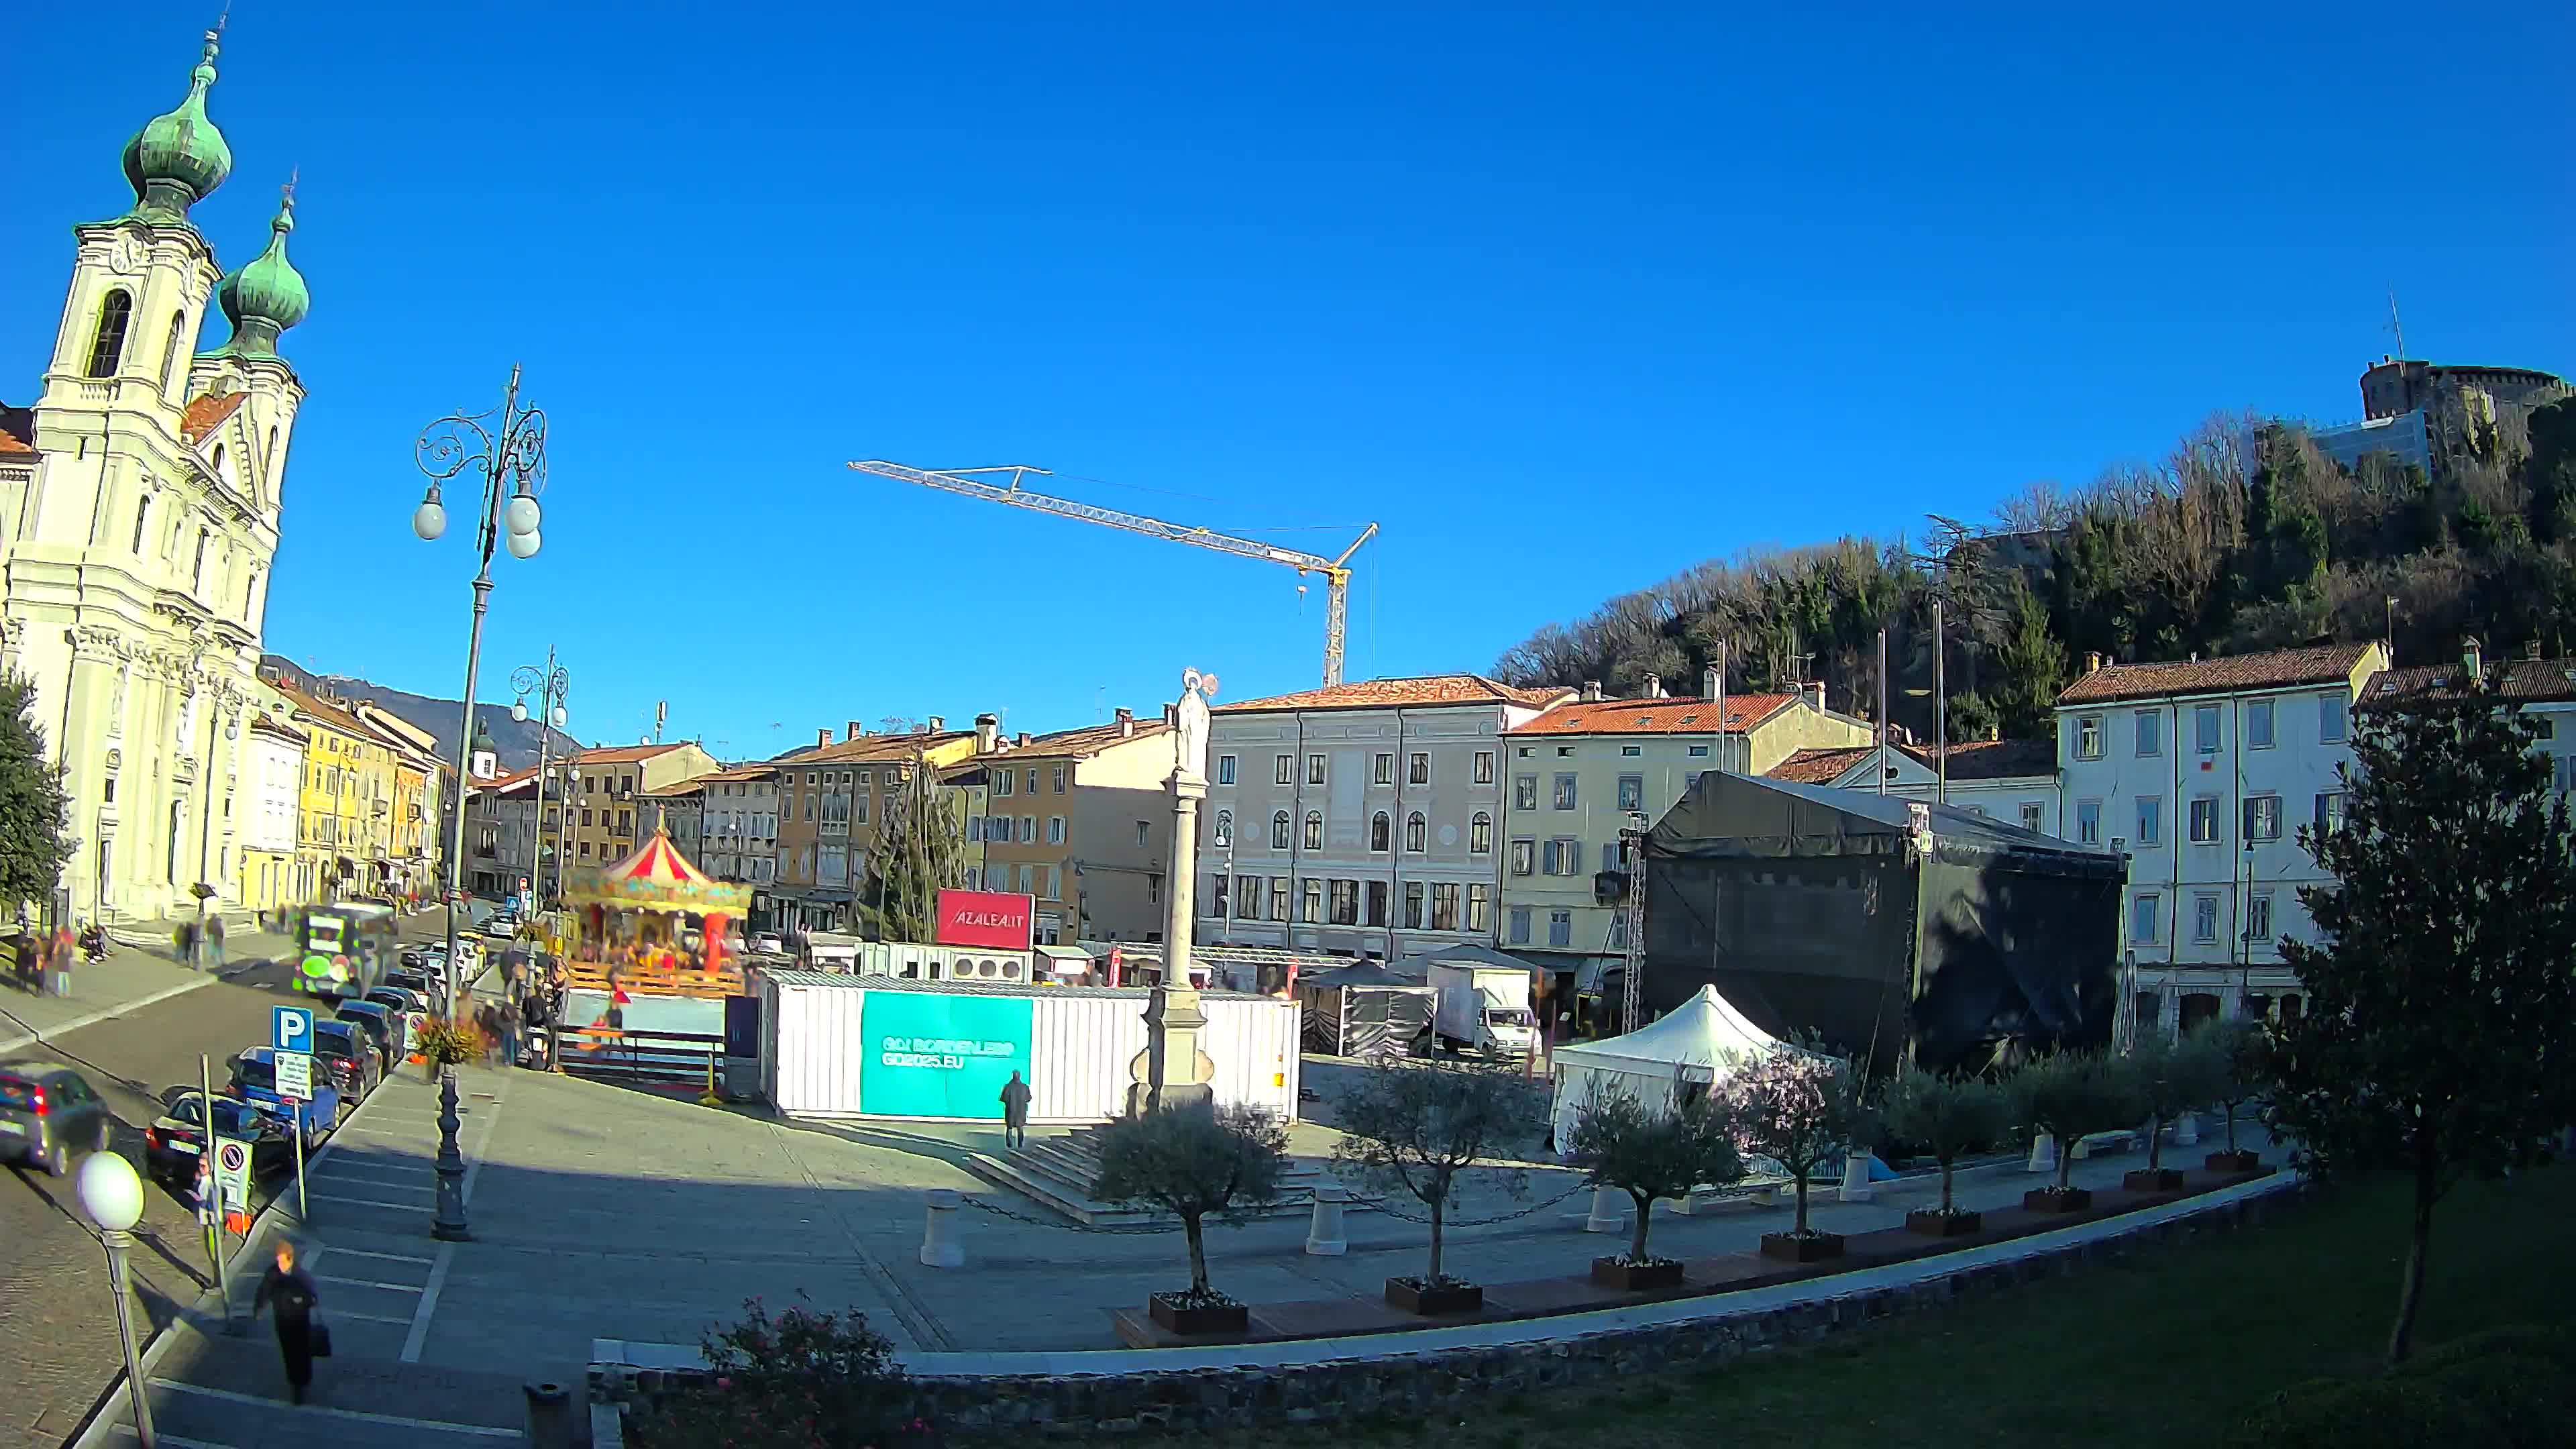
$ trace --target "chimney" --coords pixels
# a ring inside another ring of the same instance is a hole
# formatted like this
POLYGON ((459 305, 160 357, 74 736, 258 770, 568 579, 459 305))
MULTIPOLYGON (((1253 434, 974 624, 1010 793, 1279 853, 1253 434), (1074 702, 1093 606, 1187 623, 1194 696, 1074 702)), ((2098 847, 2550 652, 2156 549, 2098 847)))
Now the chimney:
POLYGON ((845 736, 845 741, 855 741, 861 738, 863 732, 861 722, 856 720, 846 721, 845 736))
POLYGON ((817 746, 828 746, 833 742, 828 727, 820 727, 818 731, 817 746))
POLYGON ((1016 734, 1015 745, 1019 747, 1025 747, 1030 743, 1031 737, 1029 732, 1023 731, 1016 734))
POLYGON ((1825 685, 1821 680, 1802 685, 1802 690, 1810 707, 1820 712, 1827 710, 1825 685))
POLYGON ((2000 742, 2000 726, 1995 724, 1991 724, 1986 728, 1985 739, 1989 742, 2000 742))
POLYGON ((943 733, 945 724, 944 716, 938 715, 929 715, 926 720, 927 731, 934 734, 943 733))
POLYGON ((2461 662, 2465 674, 2472 686, 2483 684, 2483 653, 2481 644, 2475 636, 2463 636, 2461 662))
POLYGON ((1579 691, 1579 699, 1584 702, 1598 702, 1603 698, 1601 681, 1596 680, 1584 680, 1579 691))
POLYGON ((1704 670, 1701 697, 1713 701, 1720 697, 1722 686, 1721 671, 1712 665, 1704 670))
POLYGON ((1135 724, 1133 712, 1130 708, 1120 707, 1115 710, 1115 719, 1119 727, 1122 739, 1133 737, 1135 724))
POLYGON ((2088 651, 2085 656, 2085 673, 2089 675, 2099 672, 2103 664, 2103 657, 2099 651, 2088 651))
POLYGON ((999 741, 998 716, 990 711, 975 716, 976 753, 980 755, 990 753, 997 747, 999 741))
POLYGON ((2541 641, 2535 638, 2525 642, 2523 653, 2523 659, 2536 662, 2542 658, 2541 641))
POLYGON ((1660 675, 1654 672, 1648 672, 1642 676, 1641 697, 1651 699, 1664 697, 1660 675))

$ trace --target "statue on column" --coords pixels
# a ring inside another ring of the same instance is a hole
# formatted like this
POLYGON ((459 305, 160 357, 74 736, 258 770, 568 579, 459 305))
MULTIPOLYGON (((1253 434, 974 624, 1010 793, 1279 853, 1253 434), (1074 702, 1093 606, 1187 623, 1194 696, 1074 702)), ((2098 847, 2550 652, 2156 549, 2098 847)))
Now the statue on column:
POLYGON ((1209 747, 1209 699, 1218 687, 1215 674, 1185 670, 1182 695, 1175 708, 1175 769, 1170 780, 1173 799, 1173 840, 1166 893, 1164 983, 1155 989, 1145 1016, 1148 1044, 1131 1065, 1128 1114, 1164 1108, 1213 1104, 1214 1061, 1200 1048, 1200 1030, 1207 1024, 1191 975, 1195 898, 1195 860, 1198 808, 1208 789, 1205 771, 1209 747))

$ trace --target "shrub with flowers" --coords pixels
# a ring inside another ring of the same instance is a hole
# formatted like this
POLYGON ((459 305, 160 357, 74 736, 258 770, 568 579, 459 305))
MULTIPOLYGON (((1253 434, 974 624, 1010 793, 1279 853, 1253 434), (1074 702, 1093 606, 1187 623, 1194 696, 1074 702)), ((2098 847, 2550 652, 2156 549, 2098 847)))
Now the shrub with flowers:
POLYGON ((1844 1062, 1801 1047, 1780 1044, 1743 1066, 1719 1090, 1725 1117, 1734 1124, 1737 1142, 1743 1153, 1771 1158, 1794 1181, 1796 1196, 1795 1238, 1809 1238, 1809 1181, 1817 1169, 1869 1132, 1870 1114, 1864 1102, 1859 1075, 1844 1062))
POLYGON ((707 1378, 672 1389, 628 1422, 629 1441, 650 1449, 887 1449, 936 1446, 940 1436, 919 1408, 913 1387, 894 1359, 892 1344, 857 1311, 817 1312, 798 1304, 772 1316, 760 1299, 746 1300, 742 1321, 702 1339, 702 1353, 712 1371, 707 1378))

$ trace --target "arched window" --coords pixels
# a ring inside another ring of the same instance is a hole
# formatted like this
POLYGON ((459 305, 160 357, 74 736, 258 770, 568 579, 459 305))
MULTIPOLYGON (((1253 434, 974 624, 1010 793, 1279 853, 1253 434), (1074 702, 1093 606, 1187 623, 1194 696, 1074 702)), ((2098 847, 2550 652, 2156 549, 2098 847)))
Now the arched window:
POLYGON ((1427 823, 1425 816, 1420 811, 1409 813, 1406 825, 1406 851, 1421 852, 1426 849, 1427 823))
POLYGON ((1390 817, 1386 812, 1380 811, 1373 816, 1370 832, 1370 851, 1384 853, 1390 849, 1391 825, 1390 817))
POLYGON ((87 370, 91 378, 108 378, 114 376, 121 361, 132 311, 132 298, 123 288, 110 290, 102 301, 87 370))
POLYGON ((179 884, 185 829, 185 801, 172 801, 169 813, 169 831, 165 867, 168 884, 179 884))
POLYGON ((1219 810, 1215 815, 1214 842, 1217 847, 1229 847, 1232 842, 1232 816, 1230 810, 1219 810))
POLYGON ((1274 814, 1271 827, 1271 848, 1284 850, 1290 848, 1291 834, 1291 817, 1287 811, 1279 811, 1274 814))
POLYGON ((176 395, 182 381, 179 367, 185 322, 185 312, 173 312, 167 334, 161 367, 166 392, 176 395))
POLYGON ((151 503, 150 495, 146 494, 138 502, 132 542, 132 551, 137 557, 141 556, 145 541, 151 503))
POLYGON ((198 535, 192 570, 192 591, 203 591, 206 556, 211 535, 209 530, 201 528, 198 535))
POLYGON ((272 475, 275 468, 279 434, 279 428, 273 424, 268 430, 262 468, 263 475, 272 475))
POLYGON ((222 444, 218 443, 212 455, 212 471, 219 481, 230 482, 226 470, 226 451, 222 444))
POLYGON ((1320 812, 1310 811, 1305 818, 1304 833, 1304 848, 1311 850, 1321 850, 1323 843, 1323 818, 1320 812))
POLYGON ((1479 812, 1472 817, 1470 835, 1471 853, 1478 854, 1490 853, 1492 846, 1492 821, 1489 813, 1479 812))

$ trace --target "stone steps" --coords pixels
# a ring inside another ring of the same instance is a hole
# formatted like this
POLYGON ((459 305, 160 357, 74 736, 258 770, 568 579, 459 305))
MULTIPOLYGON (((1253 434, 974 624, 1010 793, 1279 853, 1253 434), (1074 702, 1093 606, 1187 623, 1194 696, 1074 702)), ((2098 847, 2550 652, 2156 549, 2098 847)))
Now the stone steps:
MULTIPOLYGON (((1058 1214, 1085 1225, 1105 1227, 1170 1222, 1170 1215, 1158 1211, 1128 1209, 1096 1199, 1091 1192, 1100 1172, 1096 1139, 1100 1127, 1086 1127, 1061 1137, 1036 1138, 998 1158, 979 1152, 970 1154, 965 1166, 984 1181, 1019 1193, 1058 1214)), ((1327 1179, 1314 1164, 1292 1161, 1284 1177, 1281 1203, 1262 1216, 1288 1216, 1311 1211, 1313 1190, 1327 1179)))

